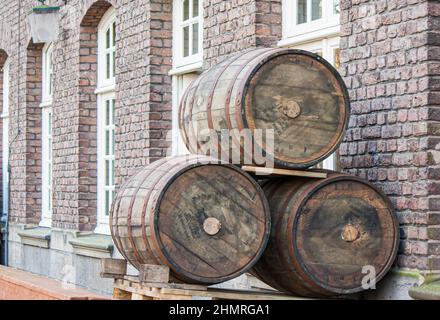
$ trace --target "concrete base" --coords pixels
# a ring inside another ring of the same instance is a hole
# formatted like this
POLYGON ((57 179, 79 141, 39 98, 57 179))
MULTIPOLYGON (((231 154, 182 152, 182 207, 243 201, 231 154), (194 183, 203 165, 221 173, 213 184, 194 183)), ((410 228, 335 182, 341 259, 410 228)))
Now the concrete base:
MULTIPOLYGON (((101 261, 99 257, 104 253, 91 249, 89 253, 87 249, 78 250, 76 243, 85 235, 72 231, 51 229, 49 248, 45 248, 31 245, 29 241, 24 242, 19 235, 26 227, 22 225, 10 225, 9 246, 9 266, 47 276, 61 281, 65 283, 72 283, 86 288, 94 292, 108 295, 112 295, 113 285, 113 280, 100 278, 101 261)), ((383 299, 404 300, 411 299, 408 293, 409 288, 421 283, 421 278, 417 271, 392 270, 383 280, 378 283, 376 288, 348 298, 361 299, 383 299)), ((269 287, 251 275, 246 274, 224 283, 216 285, 213 287, 243 289, 252 289, 261 288, 268 289, 269 287)), ((127 274, 137 275, 137 270, 128 264, 127 274)), ((113 253, 107 253, 113 258, 123 258, 115 248, 113 253)))
MULTIPOLYGON (((113 290, 113 282, 109 279, 104 279, 100 277, 100 258, 86 256, 86 252, 81 255, 74 252, 74 248, 69 243, 70 240, 78 238, 78 233, 69 231, 52 229, 49 248, 44 248, 24 243, 18 233, 24 230, 25 226, 21 225, 10 225, 9 242, 9 266, 19 269, 28 271, 62 281, 63 283, 79 285, 97 293, 111 295, 113 290)), ((114 257, 120 257, 115 252, 114 257)))

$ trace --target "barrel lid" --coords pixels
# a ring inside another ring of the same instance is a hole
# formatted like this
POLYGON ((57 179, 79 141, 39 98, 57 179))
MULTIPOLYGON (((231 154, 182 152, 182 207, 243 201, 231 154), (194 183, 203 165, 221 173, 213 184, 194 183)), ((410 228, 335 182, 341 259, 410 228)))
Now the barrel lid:
POLYGON ((345 84, 335 68, 318 55, 300 50, 286 49, 284 50, 274 50, 273 54, 260 61, 250 74, 243 94, 242 111, 244 115, 244 125, 251 129, 273 130, 275 139, 273 143, 261 141, 255 141, 270 155, 274 155, 274 160, 277 165, 288 167, 308 167, 322 160, 334 151, 341 141, 348 122, 349 110, 349 98, 345 84))
POLYGON ((153 244, 158 248, 164 263, 168 264, 177 278, 184 280, 188 279, 202 283, 218 283, 234 278, 250 269, 258 260, 266 246, 270 230, 270 216, 267 201, 261 188, 250 176, 231 165, 211 165, 197 164, 186 168, 177 174, 167 185, 163 190, 158 200, 159 205, 152 219, 154 227, 152 234, 153 244))
POLYGON ((381 192, 364 180, 358 178, 343 175, 328 179, 314 185, 302 194, 306 195, 300 205, 293 209, 289 221, 289 231, 290 254, 295 256, 295 260, 300 266, 299 270, 303 271, 307 278, 312 279, 314 284, 334 294, 346 294, 358 292, 367 289, 381 279, 390 268, 397 254, 399 237, 397 220, 389 201, 381 192))

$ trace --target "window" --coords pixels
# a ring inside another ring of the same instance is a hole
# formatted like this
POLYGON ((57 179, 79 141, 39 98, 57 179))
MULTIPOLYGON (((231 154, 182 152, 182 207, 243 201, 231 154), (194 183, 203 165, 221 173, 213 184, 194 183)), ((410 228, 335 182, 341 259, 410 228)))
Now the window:
POLYGON ((6 217, 9 209, 9 82, 10 78, 9 71, 9 62, 10 61, 6 60, 3 67, 3 108, 1 117, 3 122, 2 135, 2 197, 3 201, 2 206, 2 215, 6 217))
POLYGON ((181 155, 189 153, 183 140, 182 139, 179 128, 179 122, 178 117, 181 99, 187 87, 198 77, 198 73, 194 72, 192 73, 182 74, 173 76, 173 108, 172 131, 172 155, 181 155))
POLYGON ((339 16, 339 0, 283 0, 283 38, 280 45, 284 45, 290 42, 305 42, 311 37, 320 37, 338 35, 340 27, 339 16))
POLYGON ((174 0, 174 34, 173 38, 174 58, 174 68, 177 68, 193 64, 201 63, 202 59, 203 33, 203 25, 202 2, 201 0, 174 0))
MULTIPOLYGON (((339 37, 334 37, 336 38, 318 40, 314 42, 301 45, 291 46, 296 49, 300 49, 312 52, 318 54, 329 62, 337 69, 340 67, 339 52, 339 37)), ((333 170, 338 170, 338 162, 336 158, 336 154, 332 154, 321 163, 317 167, 333 170)))
POLYGON ((98 68, 97 107, 97 168, 98 182, 97 195, 98 225, 95 232, 100 233, 109 234, 109 213, 115 194, 115 98, 115 53, 116 44, 115 40, 116 36, 115 10, 112 8, 107 11, 98 27, 98 68))
POLYGON ((98 87, 101 88, 109 86, 114 86, 115 82, 115 63, 116 41, 116 31, 115 12, 113 8, 112 8, 107 11, 102 20, 98 28, 98 87))
POLYGON ((43 47, 42 61, 43 65, 42 72, 42 100, 41 104, 42 112, 42 218, 39 226, 51 227, 53 200, 52 175, 52 111, 53 89, 53 46, 51 42, 43 47))
POLYGON ((49 102, 52 100, 53 84, 53 46, 51 42, 43 47, 43 77, 42 86, 43 90, 42 99, 43 102, 49 102))

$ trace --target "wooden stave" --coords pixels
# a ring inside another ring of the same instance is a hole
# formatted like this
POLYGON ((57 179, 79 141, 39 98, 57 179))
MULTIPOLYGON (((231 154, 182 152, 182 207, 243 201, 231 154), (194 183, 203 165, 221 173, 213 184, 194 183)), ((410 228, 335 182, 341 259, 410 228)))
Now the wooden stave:
MULTIPOLYGON (((244 267, 231 274, 222 277, 214 278, 208 280, 202 277, 187 276, 179 270, 178 266, 171 264, 169 260, 161 249, 160 241, 158 241, 154 232, 147 238, 143 232, 142 238, 135 237, 135 245, 126 241, 121 241, 120 236, 125 233, 119 229, 121 225, 128 224, 127 219, 127 215, 120 215, 121 211, 115 211, 112 206, 111 219, 111 229, 113 238, 116 246, 123 256, 134 266, 139 269, 140 265, 145 263, 167 265, 172 271, 171 275, 174 280, 179 282, 212 284, 226 281, 236 277, 247 271, 256 263, 263 253, 269 237, 270 225, 270 215, 268 205, 263 191, 260 187, 248 174, 229 164, 223 163, 221 164, 239 173, 255 186, 263 201, 267 218, 267 224, 265 228, 265 235, 260 247, 251 261, 244 267), (139 249, 139 240, 145 243, 148 250, 147 256, 141 254, 141 249, 139 249), (120 219, 125 220, 121 223, 115 222, 115 219, 120 219), (138 251, 140 257, 132 252, 138 251)), ((174 169, 170 170, 163 170, 164 174, 157 179, 158 181, 153 188, 157 189, 156 192, 150 192, 147 200, 148 204, 147 211, 150 217, 146 217, 146 225, 142 227, 142 231, 149 227, 155 228, 158 224, 153 222, 158 213, 159 208, 160 198, 166 188, 171 182, 169 177, 177 177, 184 171, 213 161, 219 164, 219 161, 209 157, 197 155, 186 155, 172 158, 174 169), (184 158, 189 158, 190 161, 184 162, 184 158), (148 208, 154 208, 153 212, 148 208)), ((167 159, 160 159, 155 162, 145 169, 140 171, 137 175, 149 176, 144 172, 159 171, 156 169, 167 165, 167 159)), ((118 203, 122 197, 126 196, 133 197, 132 191, 121 188, 122 196, 118 195, 114 202, 114 207, 117 208, 118 203)), ((129 181, 125 182, 124 186, 130 185, 129 181)), ((143 182, 147 181, 149 183, 148 179, 142 178, 143 182)), ((133 184, 137 186, 137 178, 133 184)))
POLYGON ((375 276, 376 283, 382 279, 393 265, 397 255, 399 243, 399 225, 391 203, 383 193, 372 184, 360 178, 326 170, 322 170, 329 174, 329 178, 322 181, 310 178, 289 179, 296 182, 297 189, 291 197, 284 195, 285 204, 280 207, 276 205, 277 201, 272 197, 282 187, 284 178, 275 178, 264 182, 263 188, 269 201, 272 215, 272 222, 271 237, 264 255, 250 272, 264 282, 278 290, 303 296, 321 298, 357 293, 365 290, 360 284, 356 287, 350 289, 329 287, 317 282, 304 266, 300 256, 291 245, 278 245, 284 238, 284 243, 291 244, 294 224, 302 207, 316 190, 330 183, 347 180, 361 183, 375 191, 387 206, 392 222, 393 242, 388 244, 392 247, 391 253, 386 258, 386 262, 375 276), (278 279, 272 270, 277 269, 282 270, 288 270, 278 279), (289 213, 280 218, 284 211, 289 213))
MULTIPOLYGON (((334 144, 325 154, 304 163, 297 163, 287 162, 277 158, 269 157, 269 159, 274 161, 275 167, 295 169, 293 168, 306 168, 315 165, 333 153, 342 141, 345 130, 347 129, 350 109, 348 92, 340 75, 330 64, 320 57, 315 54, 301 50, 291 49, 282 49, 262 48, 255 50, 249 50, 225 60, 211 69, 206 71, 199 77, 198 81, 203 82, 210 73, 216 73, 214 79, 214 85, 210 90, 209 101, 215 100, 217 96, 225 95, 224 102, 224 107, 215 109, 223 112, 216 121, 208 116, 213 116, 211 105, 205 107, 207 116, 202 118, 200 122, 203 128, 212 128, 218 131, 221 127, 215 124, 222 121, 226 123, 226 129, 232 130, 232 139, 233 145, 241 150, 241 159, 246 155, 250 156, 248 150, 243 148, 243 143, 237 142, 239 138, 235 135, 233 130, 240 130, 249 128, 246 118, 246 103, 245 103, 247 88, 252 77, 264 63, 281 55, 291 54, 302 55, 310 57, 326 67, 335 78, 331 80, 338 83, 345 101, 345 115, 339 129, 339 134, 334 144), (241 68, 235 72, 226 93, 215 86, 220 82, 223 75, 228 74, 227 70, 236 62, 244 60, 241 68), (216 72, 220 69, 222 72, 216 72)), ((185 114, 194 102, 194 99, 198 92, 191 86, 186 90, 193 99, 187 99, 180 105, 180 111, 182 115, 179 119, 179 126, 182 132, 188 132, 191 122, 188 124, 185 120, 185 114)), ((191 139, 186 139, 185 142, 187 147, 192 153, 196 153, 200 152, 199 145, 191 139)), ((253 135, 243 137, 248 143, 254 141, 253 135)), ((256 149, 266 151, 262 147, 256 144, 256 149)), ((250 157, 255 165, 262 165, 255 163, 251 154, 250 157)), ((265 154, 268 157, 269 153, 265 154)))

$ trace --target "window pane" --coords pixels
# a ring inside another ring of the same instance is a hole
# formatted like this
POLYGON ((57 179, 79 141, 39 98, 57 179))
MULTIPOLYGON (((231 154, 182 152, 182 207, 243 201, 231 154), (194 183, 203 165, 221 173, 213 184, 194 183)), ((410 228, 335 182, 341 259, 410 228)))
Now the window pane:
POLYGON ((106 155, 110 155, 110 134, 109 130, 106 130, 105 133, 105 153, 106 155))
POLYGON ((183 19, 184 21, 189 19, 189 11, 190 5, 189 0, 184 0, 183 3, 183 19))
POLYGON ((51 134, 52 134, 52 114, 50 111, 48 114, 48 133, 51 134))
POLYGON ((105 160, 105 178, 106 176, 105 181, 105 185, 108 186, 110 185, 109 166, 110 168, 109 163, 110 165, 109 161, 111 160, 105 160))
POLYGON ((312 20, 317 20, 322 18, 322 0, 312 0, 312 20))
POLYGON ((301 24, 307 22, 307 0, 298 0, 297 5, 297 24, 301 24))
POLYGON ((106 56, 106 79, 109 79, 110 77, 110 53, 107 53, 106 56))
POLYGON ((199 42, 199 25, 200 24, 196 23, 193 25, 192 42, 192 54, 197 54, 199 50, 198 46, 199 42))
POLYGON ((107 49, 110 48, 110 27, 106 32, 106 47, 107 49))
POLYGON ((115 152, 115 134, 113 129, 111 135, 111 140, 112 149, 111 151, 113 156, 115 152))
POLYGON ((109 215, 109 204, 110 198, 109 200, 110 195, 108 190, 106 190, 105 193, 105 214, 106 216, 109 215))
POLYGON ((332 13, 337 14, 341 13, 340 12, 340 1, 338 0, 334 0, 334 12, 332 13))
POLYGON ((114 124, 115 124, 115 101, 113 98, 111 101, 112 106, 111 111, 112 116, 111 123, 114 124))
MULTIPOLYGON (((111 175, 112 179, 112 186, 114 185, 115 175, 115 162, 116 161, 112 160, 112 177, 111 175)), ((111 197, 114 198, 114 197, 115 196, 111 197)))
POLYGON ((106 126, 110 125, 110 100, 106 100, 105 109, 105 124, 106 126))
POLYGON ((199 14, 199 0, 193 0, 193 17, 197 17, 199 14))
POLYGON ((112 52, 112 77, 114 77, 115 73, 115 52, 112 52))
POLYGON ((183 39, 183 56, 185 57, 189 56, 189 26, 187 26, 183 28, 183 34, 184 32, 183 39))
POLYGON ((112 25, 112 29, 113 35, 112 33, 113 46, 117 45, 116 44, 116 26, 115 21, 112 25))

